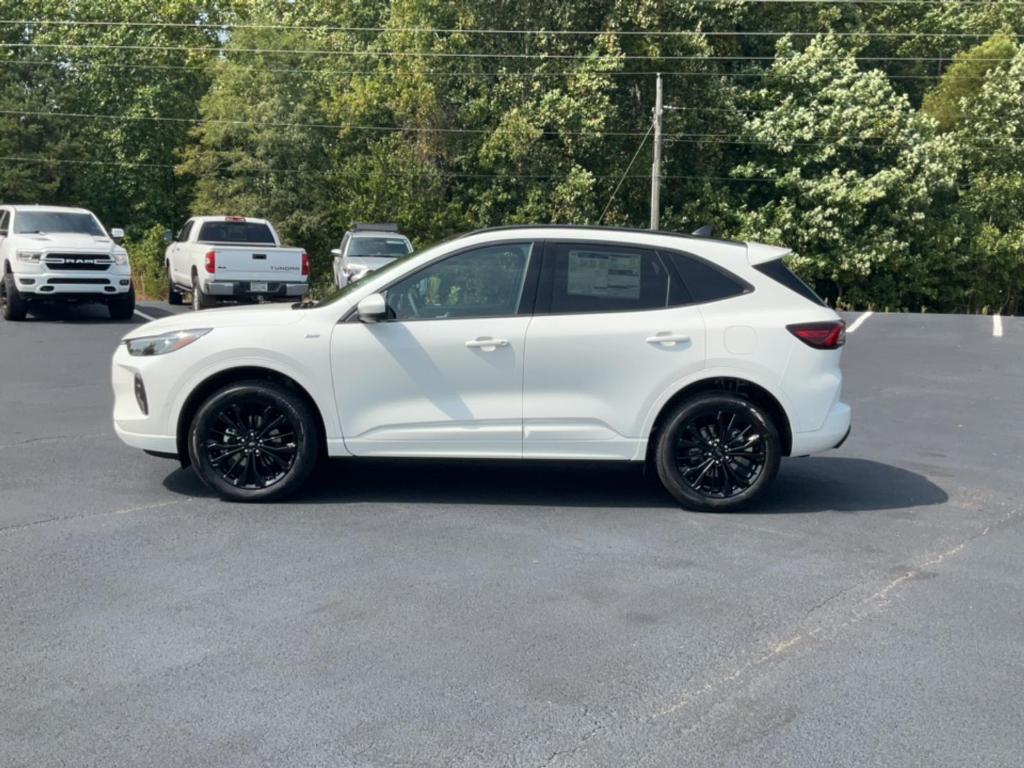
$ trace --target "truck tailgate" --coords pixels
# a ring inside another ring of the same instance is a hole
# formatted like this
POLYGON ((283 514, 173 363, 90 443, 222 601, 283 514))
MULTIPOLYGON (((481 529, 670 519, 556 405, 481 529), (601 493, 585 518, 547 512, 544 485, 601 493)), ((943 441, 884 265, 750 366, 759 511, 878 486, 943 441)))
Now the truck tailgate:
POLYGON ((265 280, 295 282, 306 282, 308 278, 302 274, 303 249, 273 246, 235 246, 210 244, 207 249, 215 252, 216 279, 233 280, 265 280))

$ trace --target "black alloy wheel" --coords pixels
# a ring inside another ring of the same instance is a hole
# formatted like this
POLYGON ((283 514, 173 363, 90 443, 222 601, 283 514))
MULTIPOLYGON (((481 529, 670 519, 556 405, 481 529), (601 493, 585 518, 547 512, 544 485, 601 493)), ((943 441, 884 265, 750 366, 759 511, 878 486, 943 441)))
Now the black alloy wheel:
POLYGON ((197 471, 206 484, 226 498, 242 501, 264 500, 290 493, 300 486, 316 463, 319 444, 316 422, 304 400, 287 387, 270 382, 250 381, 231 385, 213 394, 200 408, 193 422, 189 442, 191 458, 197 471))
POLYGON ((727 393, 699 396, 681 405, 661 432, 656 455, 659 475, 664 485, 686 508, 725 511, 748 503, 762 491, 775 475, 779 466, 781 442, 777 430, 765 412, 754 403, 727 393))

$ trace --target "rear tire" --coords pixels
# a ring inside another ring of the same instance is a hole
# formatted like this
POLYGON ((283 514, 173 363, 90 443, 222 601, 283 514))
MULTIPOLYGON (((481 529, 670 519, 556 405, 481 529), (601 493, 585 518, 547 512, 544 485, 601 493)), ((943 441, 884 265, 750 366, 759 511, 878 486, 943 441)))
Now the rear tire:
POLYGON ((108 300, 107 305, 108 312, 112 320, 127 320, 132 318, 135 311, 136 299, 134 286, 131 286, 128 292, 123 294, 118 295, 108 300))
POLYGON ((168 288, 168 304, 174 306, 179 306, 183 304, 183 299, 182 294, 178 291, 172 278, 169 271, 167 276, 168 288))
POLYGON ((17 288, 13 273, 6 273, 0 283, 0 306, 3 318, 10 321, 23 321, 28 313, 28 303, 21 295, 17 288))
POLYGON ((728 393, 722 392, 698 395, 678 405, 669 416, 658 436, 654 457, 659 478, 666 489, 684 508, 702 511, 732 511, 749 504, 759 497, 777 474, 781 457, 781 441, 777 428, 765 411, 750 401, 728 393))
POLYGON ((192 284, 192 307, 194 311, 198 311, 210 308, 216 305, 216 300, 210 297, 202 291, 199 281, 197 276, 193 275, 192 284))
POLYGON ((248 380, 227 385, 209 396, 196 413, 189 430, 188 447, 192 465, 205 484, 224 499, 242 502, 258 502, 281 498, 297 491, 306 481, 318 463, 321 442, 318 417, 304 399, 287 386, 260 380, 248 380))

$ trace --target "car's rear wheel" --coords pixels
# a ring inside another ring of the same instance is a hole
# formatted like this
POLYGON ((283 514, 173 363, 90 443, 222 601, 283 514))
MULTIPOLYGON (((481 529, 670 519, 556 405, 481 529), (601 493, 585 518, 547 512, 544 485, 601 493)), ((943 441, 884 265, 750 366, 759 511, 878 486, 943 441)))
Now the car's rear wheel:
POLYGON ((760 495, 777 473, 781 457, 781 442, 778 430, 767 413, 757 405, 743 398, 727 393, 706 393, 683 402, 670 414, 659 434, 654 457, 659 477, 665 487, 685 508, 706 511, 730 511, 750 503, 760 495))
POLYGON ((6 273, 0 283, 0 312, 5 320, 20 321, 25 319, 28 309, 28 303, 18 291, 13 273, 6 273))
POLYGON ((320 450, 318 420, 305 400, 287 386, 265 381, 253 380, 230 384, 210 395, 199 408, 191 424, 188 443, 191 462, 202 480, 223 498, 243 502, 262 501, 284 497, 300 488, 316 465, 320 450))
POLYGON ((111 319, 118 320, 127 320, 133 317, 135 310, 136 298, 133 285, 127 292, 108 299, 107 304, 107 308, 111 319))
POLYGON ((198 277, 194 275, 192 281, 192 304, 193 310, 197 311, 215 306, 216 300, 211 298, 206 294, 202 290, 198 277))

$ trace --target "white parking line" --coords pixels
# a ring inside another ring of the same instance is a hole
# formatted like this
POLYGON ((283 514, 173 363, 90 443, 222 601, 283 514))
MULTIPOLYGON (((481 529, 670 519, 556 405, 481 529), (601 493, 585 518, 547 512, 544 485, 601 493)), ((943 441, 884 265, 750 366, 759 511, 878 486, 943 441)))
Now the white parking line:
POLYGON ((136 308, 134 313, 148 320, 153 321, 159 319, 143 312, 136 308))
POLYGON ((873 311, 867 311, 861 315, 848 327, 846 332, 849 334, 855 332, 868 318, 874 314, 873 311))
POLYGON ((1003 331, 1002 318, 998 313, 992 316, 993 322, 993 328, 992 335, 995 337, 1003 337, 1003 331))

